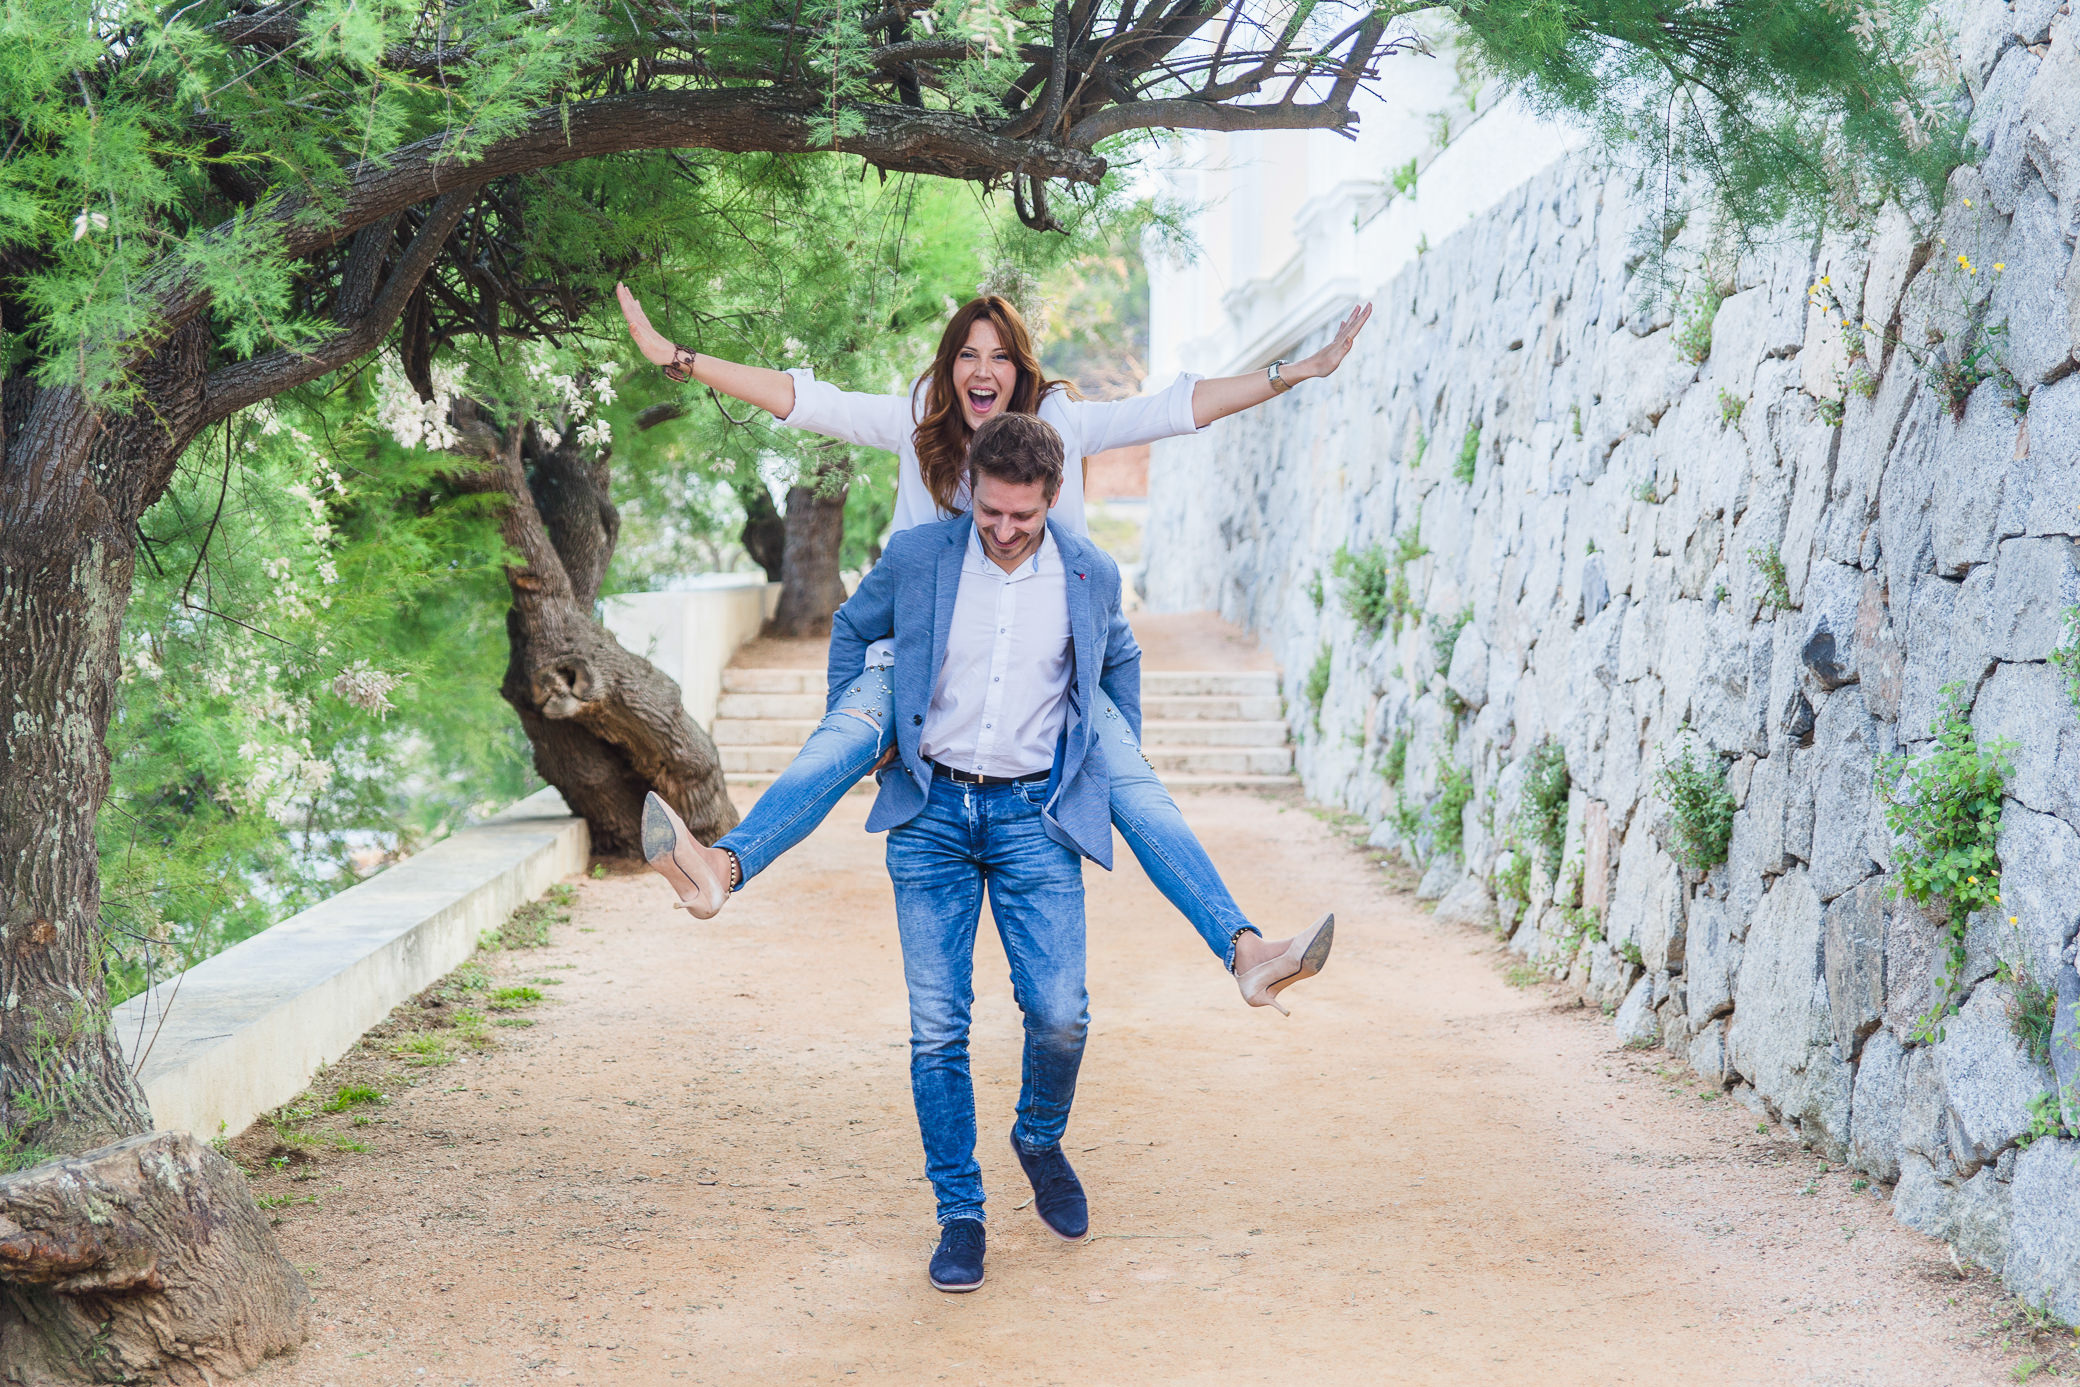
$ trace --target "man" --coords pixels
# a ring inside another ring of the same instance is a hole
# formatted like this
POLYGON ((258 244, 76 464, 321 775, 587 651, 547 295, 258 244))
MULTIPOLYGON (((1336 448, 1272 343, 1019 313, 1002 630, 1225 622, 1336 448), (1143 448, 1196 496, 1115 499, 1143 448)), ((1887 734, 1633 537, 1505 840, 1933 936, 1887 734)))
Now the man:
POLYGON ((1062 479, 1063 447, 1053 428, 1033 414, 1006 414, 985 422, 970 445, 972 514, 902 531, 835 617, 830 645, 831 707, 855 681, 868 643, 893 636, 897 760, 884 771, 866 828, 889 831, 887 850, 910 1002, 913 1094, 942 1233, 929 1273, 941 1291, 972 1291, 983 1280, 984 1204, 968 1054, 974 938, 985 888, 1025 1020, 1023 1083, 1011 1143, 1034 1188, 1036 1212, 1058 1236, 1075 1241, 1088 1232, 1086 1195, 1061 1150, 1087 1028, 1084 897, 1079 854, 1111 867, 1109 785, 1089 717, 1102 686, 1139 734, 1139 651, 1121 611, 1118 568, 1090 542, 1047 521, 1062 479))

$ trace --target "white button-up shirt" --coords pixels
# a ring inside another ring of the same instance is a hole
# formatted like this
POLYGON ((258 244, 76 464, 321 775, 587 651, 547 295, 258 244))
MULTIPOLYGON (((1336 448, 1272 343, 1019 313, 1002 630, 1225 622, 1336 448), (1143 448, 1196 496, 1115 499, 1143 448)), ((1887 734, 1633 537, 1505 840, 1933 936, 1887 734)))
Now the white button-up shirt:
POLYGON ((1067 694, 1073 665, 1063 565, 1052 535, 1045 535, 1037 552, 1008 574, 985 554, 978 533, 971 527, 942 665, 922 729, 920 747, 924 756, 956 769, 994 777, 1026 776, 1050 769, 1067 711, 1067 694))

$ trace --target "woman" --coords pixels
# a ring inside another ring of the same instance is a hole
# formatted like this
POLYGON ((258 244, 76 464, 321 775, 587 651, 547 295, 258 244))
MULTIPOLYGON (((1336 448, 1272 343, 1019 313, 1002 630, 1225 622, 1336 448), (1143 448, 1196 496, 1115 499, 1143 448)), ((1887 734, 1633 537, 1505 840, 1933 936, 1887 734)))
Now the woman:
MULTIPOLYGON (((843 392, 803 368, 781 371, 730 362, 679 347, 653 330, 625 284, 616 289, 632 334, 643 355, 676 381, 693 380, 769 412, 786 425, 898 454, 894 531, 968 509, 964 457, 975 429, 998 412, 1036 412, 1060 433, 1067 451, 1063 483, 1051 519, 1086 535, 1082 460, 1099 452, 1189 433, 1338 368, 1372 311, 1369 304, 1353 309, 1329 345, 1301 361, 1214 381, 1185 375, 1163 392, 1118 402, 1081 401, 1064 382, 1045 380, 1023 321, 1008 300, 984 295, 954 312, 931 365, 906 396, 843 392)), ((891 744, 890 656, 884 642, 871 649, 859 677, 738 827, 704 849, 656 795, 646 799, 644 855, 678 890, 681 905, 698 918, 711 918, 734 891, 814 829, 845 792, 874 766, 891 744)), ((1154 883, 1193 925, 1235 978, 1247 1003, 1287 1011, 1278 993, 1320 970, 1333 938, 1333 914, 1288 940, 1267 941, 1241 911, 1139 748, 1125 719, 1106 697, 1098 710, 1115 824, 1154 883)))

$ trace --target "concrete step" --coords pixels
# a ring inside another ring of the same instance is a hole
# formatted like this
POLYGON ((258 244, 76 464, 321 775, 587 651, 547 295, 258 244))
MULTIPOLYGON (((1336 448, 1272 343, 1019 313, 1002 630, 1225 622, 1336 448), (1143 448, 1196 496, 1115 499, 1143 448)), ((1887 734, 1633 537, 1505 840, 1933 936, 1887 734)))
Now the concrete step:
POLYGON ((825 693, 820 689, 812 693, 756 693, 724 692, 718 699, 717 721, 753 719, 802 719, 821 720, 826 700, 825 693))
MULTIPOLYGON (((1175 775, 1204 775, 1231 778, 1235 776, 1286 776, 1292 774, 1291 748, 1146 746, 1144 750, 1153 768, 1168 781, 1175 775)), ((718 752, 725 772, 776 775, 790 763, 799 747, 794 744, 737 744, 718 744, 718 752)))
POLYGON ((1142 713, 1145 720, 1168 722, 1187 720, 1206 720, 1268 722, 1279 720, 1282 715, 1281 701, 1276 694, 1226 695, 1173 695, 1151 694, 1144 683, 1142 713))
MULTIPOLYGON (((1144 695, 1142 711, 1144 718, 1152 722, 1176 722, 1192 720, 1240 722, 1274 722, 1282 716, 1281 701, 1276 694, 1264 695, 1144 695)), ((718 719, 821 719, 825 704, 825 692, 820 686, 813 692, 723 692, 718 703, 718 719)))
MULTIPOLYGON (((1176 792, 1230 788, 1280 790, 1297 788, 1300 782, 1297 775, 1233 775, 1180 773, 1163 777, 1165 785, 1176 792)), ((776 772, 740 772, 726 772, 725 781, 731 785, 754 787, 770 785, 778 777, 776 772)), ((879 790, 876 781, 865 779, 850 789, 849 794, 875 793, 879 790)))
POLYGON ((1258 747, 1235 748, 1183 747, 1144 745, 1144 752, 1154 769, 1167 779, 1171 774, 1250 775, 1284 775, 1292 772, 1293 754, 1289 747, 1264 748, 1258 747))
POLYGON ((762 669, 732 667, 723 670, 722 693, 767 694, 822 694, 827 688, 826 671, 814 669, 762 669))
POLYGON ((1279 693, 1278 674, 1274 671, 1164 671, 1144 670, 1142 677, 1142 697, 1197 696, 1215 695, 1228 697, 1275 696, 1279 693))
MULTIPOLYGON (((1144 723, 1144 741, 1152 745, 1176 748, 1213 747, 1236 747, 1284 751, 1286 728, 1284 722, 1187 720, 1183 721, 1149 721, 1144 723)), ((821 718, 758 718, 718 717, 711 733, 718 746, 801 746, 820 723, 821 718)))
MULTIPOLYGON (((1142 680, 1143 698, 1188 696, 1239 698, 1277 696, 1279 691, 1278 675, 1272 671, 1144 671, 1142 680)), ((822 694, 827 688, 827 672, 820 669, 763 669, 731 667, 723 671, 723 694, 822 694)))

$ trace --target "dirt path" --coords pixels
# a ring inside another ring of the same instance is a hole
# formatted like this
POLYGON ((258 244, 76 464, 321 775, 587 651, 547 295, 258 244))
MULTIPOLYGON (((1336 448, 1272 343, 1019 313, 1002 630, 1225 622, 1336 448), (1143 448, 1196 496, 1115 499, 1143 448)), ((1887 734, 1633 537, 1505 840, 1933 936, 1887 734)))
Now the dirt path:
POLYGON ((867 797, 852 795, 818 834, 709 925, 666 910, 667 889, 647 873, 584 882, 574 922, 518 968, 568 980, 508 1049, 432 1071, 362 1130, 372 1150, 322 1161, 317 1178, 280 1188, 320 1200, 282 1208, 284 1247, 313 1277, 318 1315, 311 1345, 256 1377, 259 1383, 1215 1383, 1965 1383, 2007 1381, 2007 1359, 1984 1344, 1986 1287, 1957 1281, 1941 1246, 1898 1228, 1883 1205, 1733 1108, 1657 1071, 1659 1058, 1611 1050, 1608 1028, 1503 982, 1486 942, 1430 921, 1334 830, 1299 806, 1229 793, 1191 797, 1185 807, 1246 904, 1280 930, 1337 908, 1338 946, 1329 972, 1292 992, 1294 1018, 1253 1011, 1136 869, 1090 873, 1094 1026, 1069 1145, 1092 1195, 1094 1240, 1061 1245, 1020 1205, 1028 1195, 1004 1142, 1017 1087, 1017 1023, 1000 950, 986 929, 979 953, 975 1056, 992 1227, 988 1285, 964 1298, 935 1294, 922 1273, 936 1232, 907 1090, 904 996, 879 838, 861 832, 867 797))

